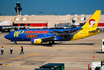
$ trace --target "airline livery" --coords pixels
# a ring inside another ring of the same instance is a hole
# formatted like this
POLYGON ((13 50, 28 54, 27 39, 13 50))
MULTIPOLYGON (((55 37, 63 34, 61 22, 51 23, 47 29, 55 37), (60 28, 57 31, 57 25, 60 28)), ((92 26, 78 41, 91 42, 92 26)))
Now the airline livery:
POLYGON ((91 36, 95 35, 99 33, 99 30, 97 30, 97 27, 101 12, 101 10, 96 10, 94 14, 92 16, 87 22, 87 23, 82 26, 70 29, 31 29, 19 30, 13 31, 3 37, 7 38, 5 39, 11 40, 11 41, 16 43, 18 41, 31 41, 32 44, 40 44, 44 42, 49 42, 49 44, 51 40, 53 44, 55 40, 56 41, 70 41, 74 40, 81 39, 91 36))

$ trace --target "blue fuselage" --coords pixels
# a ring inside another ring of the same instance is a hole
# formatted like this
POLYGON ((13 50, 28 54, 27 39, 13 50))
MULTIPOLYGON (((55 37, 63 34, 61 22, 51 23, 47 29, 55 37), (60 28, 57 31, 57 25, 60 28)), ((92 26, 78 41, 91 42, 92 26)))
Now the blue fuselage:
MULTIPOLYGON (((19 30, 13 31, 8 34, 4 36, 5 38, 10 40, 13 41, 31 41, 32 38, 40 39, 38 38, 42 39, 49 38, 49 41, 51 37, 54 37, 54 39, 52 40, 57 41, 62 41, 69 40, 74 36, 74 32, 81 29, 81 27, 76 27, 78 28, 68 29, 31 29, 19 30), (70 35, 70 37, 71 38, 67 39, 67 36, 65 35, 70 35), (64 36, 66 36, 66 39, 64 39, 64 36)), ((48 42, 48 39, 47 40, 48 42)))

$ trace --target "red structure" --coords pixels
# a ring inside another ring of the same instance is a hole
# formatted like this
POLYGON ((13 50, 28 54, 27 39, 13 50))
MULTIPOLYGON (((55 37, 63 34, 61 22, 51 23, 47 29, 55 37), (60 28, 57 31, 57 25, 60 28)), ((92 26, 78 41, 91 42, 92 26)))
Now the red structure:
POLYGON ((18 22, 18 26, 21 26, 20 22, 19 24, 18 22))
MULTIPOLYGON (((47 27, 48 25, 48 23, 14 23, 13 26, 27 26, 40 27, 47 27)), ((98 26, 104 26, 104 23, 98 23, 98 26)))
POLYGON ((90 64, 88 64, 88 70, 90 70, 90 64))
POLYGON ((39 27, 43 26, 46 27, 47 25, 47 23, 30 23, 30 26, 34 26, 39 27))
POLYGON ((27 26, 40 27, 47 27, 48 26, 47 23, 14 23, 13 26, 27 26))
POLYGON ((104 23, 98 23, 98 26, 104 26, 104 23))

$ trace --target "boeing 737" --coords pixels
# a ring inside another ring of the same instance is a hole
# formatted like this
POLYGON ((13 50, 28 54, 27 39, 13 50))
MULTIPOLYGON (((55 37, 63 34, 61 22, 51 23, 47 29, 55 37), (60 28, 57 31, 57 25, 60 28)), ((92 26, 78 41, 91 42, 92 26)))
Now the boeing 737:
POLYGON ((97 30, 97 27, 101 12, 101 10, 96 10, 95 12, 87 22, 88 23, 86 23, 82 26, 70 29, 29 29, 19 30, 13 31, 3 37, 7 38, 5 39, 11 40, 11 41, 16 43, 18 41, 31 41, 32 44, 42 44, 44 42, 48 42, 52 41, 53 44, 55 40, 56 41, 71 41, 81 39, 95 35, 99 33, 99 30, 97 30))

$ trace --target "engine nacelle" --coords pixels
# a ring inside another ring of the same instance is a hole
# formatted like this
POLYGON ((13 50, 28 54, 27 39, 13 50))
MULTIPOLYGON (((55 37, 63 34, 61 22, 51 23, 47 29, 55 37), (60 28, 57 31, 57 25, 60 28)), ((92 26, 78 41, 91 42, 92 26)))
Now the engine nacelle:
POLYGON ((32 38, 31 41, 32 44, 41 44, 43 42, 41 41, 43 40, 39 39, 32 38))

